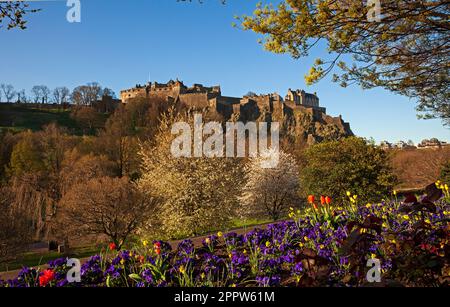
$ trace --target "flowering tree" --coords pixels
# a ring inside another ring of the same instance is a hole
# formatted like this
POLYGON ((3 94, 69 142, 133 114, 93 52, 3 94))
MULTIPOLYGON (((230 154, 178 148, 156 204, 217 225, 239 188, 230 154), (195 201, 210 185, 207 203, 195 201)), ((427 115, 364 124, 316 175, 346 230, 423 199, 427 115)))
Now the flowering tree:
POLYGON ((298 198, 299 179, 298 166, 293 156, 282 151, 269 151, 270 157, 263 155, 251 159, 245 169, 247 181, 244 187, 243 193, 240 199, 242 203, 241 214, 246 217, 267 215, 274 220, 279 219, 289 206, 293 205, 298 198), (266 164, 268 160, 272 161, 276 158, 272 155, 278 155, 278 165, 273 168, 268 168, 266 164))
POLYGON ((214 228, 222 227, 229 223, 236 207, 242 173, 239 161, 235 159, 219 158, 176 158, 171 155, 170 148, 174 137, 171 133, 172 122, 189 121, 189 118, 185 118, 181 115, 175 115, 172 109, 168 115, 164 115, 154 143, 147 143, 142 146, 140 153, 143 161, 142 166, 142 176, 138 183, 140 190, 145 193, 153 193, 163 200, 158 209, 157 218, 148 221, 148 226, 152 228, 156 226, 163 234, 168 236, 195 235, 214 228))

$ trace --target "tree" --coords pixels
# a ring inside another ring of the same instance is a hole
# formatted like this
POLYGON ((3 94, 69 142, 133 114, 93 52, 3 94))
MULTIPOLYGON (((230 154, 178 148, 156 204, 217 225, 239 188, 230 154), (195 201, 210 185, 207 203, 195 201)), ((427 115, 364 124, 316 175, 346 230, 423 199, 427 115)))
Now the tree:
POLYGON ((350 137, 335 141, 331 141, 317 144, 307 148, 304 155, 305 161, 305 165, 301 173, 301 180, 304 196, 309 194, 318 195, 326 195, 338 200, 345 200, 347 191, 357 195, 363 201, 377 201, 391 194, 393 187, 396 182, 396 177, 392 172, 391 162, 388 155, 385 151, 361 138, 354 137, 350 137))
POLYGON ((70 117, 76 121, 79 126, 85 129, 85 132, 90 131, 92 132, 93 129, 102 125, 103 123, 103 118, 101 114, 96 111, 93 107, 87 106, 77 106, 73 107, 71 112, 70 117))
POLYGON ((135 137, 135 129, 128 113, 125 108, 121 106, 114 113, 107 121, 105 125, 105 129, 99 133, 97 144, 99 147, 99 153, 108 156, 110 160, 114 162, 119 176, 124 176, 135 177, 139 164, 139 157, 137 153, 139 148, 138 143, 135 137))
POLYGON ((63 195, 72 188, 75 184, 80 184, 95 178, 108 177, 114 177, 116 174, 113 163, 106 156, 102 155, 99 156, 92 153, 86 154, 82 154, 78 149, 71 149, 73 150, 66 151, 65 154, 60 175, 61 190, 63 195))
POLYGON ((450 125, 449 84, 450 29, 448 22, 450 7, 446 0, 414 1, 384 1, 374 0, 368 1, 350 0, 346 1, 324 0, 283 0, 277 7, 258 5, 252 16, 244 16, 240 19, 243 30, 251 30, 264 35, 264 46, 267 50, 277 53, 289 53, 295 58, 308 55, 311 49, 317 46, 323 46, 322 41, 326 43, 331 59, 318 58, 305 78, 307 84, 311 84, 323 78, 337 66, 341 71, 333 76, 333 80, 345 87, 355 83, 365 88, 382 87, 389 90, 418 100, 418 110, 425 112, 427 117, 438 117, 450 125), (351 66, 346 55, 352 55, 351 66), (376 11, 381 4, 381 12, 376 11))
POLYGON ((90 234, 97 235, 106 235, 120 249, 128 237, 132 234, 148 219, 152 216, 155 205, 155 199, 143 196, 127 178, 116 178, 104 177, 102 178, 97 178, 76 184, 65 194, 61 201, 61 214, 63 221, 67 227, 68 233, 72 235, 90 234))
POLYGON ((15 97, 17 93, 15 91, 13 86, 9 84, 8 85, 4 84, 2 84, 1 83, 0 88, 4 95, 7 103, 12 102, 13 98, 15 97))
POLYGON ((51 92, 49 88, 46 86, 42 85, 41 88, 42 99, 42 103, 48 103, 49 101, 49 97, 51 92))
POLYGON ((269 156, 265 155, 261 155, 255 158, 251 158, 245 170, 246 176, 246 182, 240 199, 242 204, 241 214, 246 217, 255 217, 259 218, 265 216, 270 218, 275 221, 279 219, 287 210, 290 206, 294 206, 298 201, 299 179, 298 166, 293 156, 282 151, 268 151, 269 156), (278 158, 278 163, 277 167, 269 168, 264 165, 268 158, 278 158))
POLYGON ((30 242, 32 242, 32 231, 30 226, 32 224, 23 208, 13 206, 13 201, 14 195, 9 187, 0 187, 0 210, 3 214, 0 214, 0 263, 13 259, 20 253, 26 250, 30 242))
POLYGON ((182 121, 188 122, 191 120, 185 116, 175 115, 172 111, 167 115, 163 115, 158 133, 156 134, 154 142, 146 142, 141 148, 139 153, 142 158, 142 176, 138 183, 139 189, 144 193, 151 193, 162 200, 154 219, 149 220, 145 225, 153 231, 159 231, 167 237, 190 236, 199 234, 228 225, 235 214, 238 203, 237 199, 240 194, 240 188, 242 181, 242 168, 239 160, 223 158, 176 158, 172 156, 170 148, 174 137, 171 133, 172 123, 182 121))
POLYGON ((36 85, 35 87, 34 85, 31 91, 33 95, 34 104, 35 103, 48 103, 50 94, 51 92, 49 88, 47 86, 43 85, 36 85))
POLYGON ((45 170, 45 166, 43 153, 40 146, 39 141, 36 137, 34 133, 30 131, 25 131, 21 136, 20 140, 14 147, 11 156, 10 165, 8 169, 9 176, 20 176, 26 173, 37 173, 45 170))
POLYGON ((69 100, 70 96, 70 90, 66 87, 56 87, 53 92, 53 98, 55 103, 60 104, 67 104, 69 100))
POLYGON ((116 94, 115 93, 112 89, 108 88, 104 88, 102 91, 102 96, 109 96, 113 98, 116 98, 116 94))
POLYGON ((26 103, 28 102, 28 98, 26 94, 25 89, 23 89, 17 93, 17 101, 20 103, 26 103))
POLYGON ((26 25, 27 21, 24 19, 24 15, 39 11, 36 9, 29 9, 29 5, 21 1, 12 1, 6 2, 2 1, 4 2, 0 2, 0 28, 3 28, 5 24, 8 30, 13 28, 26 29, 26 25))
POLYGON ((91 103, 96 101, 101 98, 103 91, 100 85, 96 82, 92 82, 85 85, 79 86, 74 89, 72 93, 72 100, 74 104, 83 106, 87 106, 91 105, 91 103))

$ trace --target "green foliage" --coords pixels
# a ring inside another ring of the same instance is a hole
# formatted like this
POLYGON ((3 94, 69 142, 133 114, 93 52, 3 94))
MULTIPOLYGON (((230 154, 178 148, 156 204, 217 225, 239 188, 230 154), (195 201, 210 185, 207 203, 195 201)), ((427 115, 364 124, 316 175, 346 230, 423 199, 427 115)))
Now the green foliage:
POLYGON ((359 196, 363 201, 370 201, 382 198, 390 193, 396 181, 396 177, 392 172, 389 159, 386 152, 363 139, 355 137, 351 137, 337 141, 333 141, 317 144, 312 146, 305 151, 305 166, 301 173, 302 188, 305 195, 309 194, 318 195, 327 195, 335 199, 346 200, 345 192, 348 191, 359 196))
POLYGON ((9 170, 9 175, 14 176, 19 176, 25 173, 45 171, 45 164, 43 160, 44 157, 38 142, 31 131, 28 131, 23 134, 22 138, 14 147, 11 157, 10 165, 9 170))

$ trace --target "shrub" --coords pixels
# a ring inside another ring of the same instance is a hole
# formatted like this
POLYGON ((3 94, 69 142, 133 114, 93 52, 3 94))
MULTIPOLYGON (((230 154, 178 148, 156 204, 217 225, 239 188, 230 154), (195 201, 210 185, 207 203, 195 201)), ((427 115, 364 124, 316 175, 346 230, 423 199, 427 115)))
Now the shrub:
POLYGON ((328 195, 335 199, 346 200, 345 191, 349 191, 354 194, 358 195, 363 201, 371 201, 382 198, 390 193, 396 181, 396 177, 392 172, 390 160, 386 152, 363 139, 355 137, 351 137, 335 141, 326 142, 314 145, 309 148, 305 151, 305 166, 301 173, 301 181, 303 190, 305 194, 328 195))
POLYGON ((447 161, 447 162, 442 165, 440 172, 440 180, 444 182, 445 183, 450 184, 450 160, 447 161))
POLYGON ((246 167, 246 171, 247 181, 243 189, 243 194, 241 198, 242 204, 242 214, 247 217, 256 217, 267 216, 273 220, 277 220, 286 212, 289 207, 294 205, 298 199, 299 178, 298 171, 298 166, 294 158, 289 154, 279 151, 278 164, 275 168, 263 168, 266 157, 262 156, 251 159, 246 167))

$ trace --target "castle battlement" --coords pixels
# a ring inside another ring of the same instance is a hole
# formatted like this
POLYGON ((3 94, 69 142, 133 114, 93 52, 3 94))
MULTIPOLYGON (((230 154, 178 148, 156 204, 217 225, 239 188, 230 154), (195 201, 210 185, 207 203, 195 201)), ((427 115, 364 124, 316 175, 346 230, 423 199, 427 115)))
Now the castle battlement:
POLYGON ((208 87, 201 84, 194 84, 188 88, 182 81, 176 80, 170 80, 166 83, 150 82, 143 86, 138 84, 133 88, 121 91, 121 99, 122 103, 126 103, 137 97, 146 98, 158 97, 159 98, 176 100, 190 107, 216 106, 217 109, 228 116, 241 110, 248 110, 250 105, 256 105, 262 108, 269 108, 280 107, 292 109, 303 108, 310 108, 320 113, 326 113, 326 109, 319 106, 319 99, 316 93, 312 94, 299 89, 295 90, 288 89, 287 95, 284 98, 277 93, 273 93, 239 97, 232 97, 222 96, 221 90, 221 86, 212 86, 208 87))

